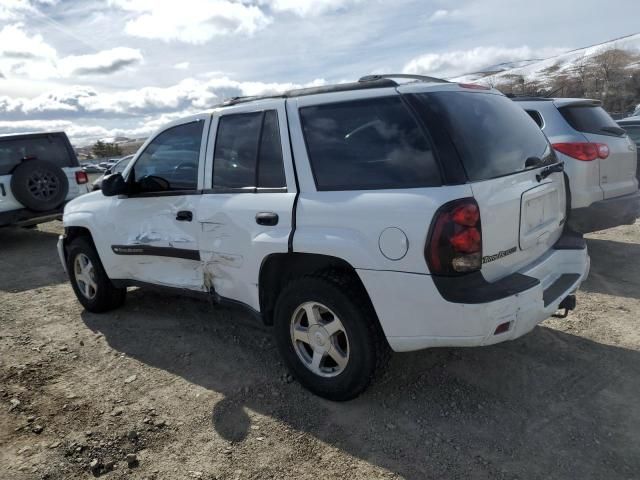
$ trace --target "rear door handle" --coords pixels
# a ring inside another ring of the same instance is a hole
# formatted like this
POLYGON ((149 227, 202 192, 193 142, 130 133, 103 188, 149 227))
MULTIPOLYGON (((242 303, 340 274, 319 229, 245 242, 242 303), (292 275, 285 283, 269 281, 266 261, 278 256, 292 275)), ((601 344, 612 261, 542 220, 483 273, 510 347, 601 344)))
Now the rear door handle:
POLYGON ((258 212, 255 218, 257 224, 261 225, 270 226, 274 226, 278 224, 279 218, 277 213, 271 212, 258 212))
POLYGON ((193 213, 190 211, 179 211, 176 216, 176 220, 179 221, 186 221, 191 222, 193 219, 193 213))

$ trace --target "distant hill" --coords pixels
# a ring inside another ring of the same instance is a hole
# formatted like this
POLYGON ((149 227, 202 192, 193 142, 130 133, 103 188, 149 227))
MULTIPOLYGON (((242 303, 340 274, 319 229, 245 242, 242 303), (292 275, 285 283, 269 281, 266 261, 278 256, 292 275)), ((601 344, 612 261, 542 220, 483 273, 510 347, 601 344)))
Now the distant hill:
MULTIPOLYGON (((507 82, 511 76, 523 76, 529 81, 537 81, 542 82, 549 81, 563 73, 568 73, 574 70, 583 63, 588 62, 605 51, 615 49, 627 51, 633 56, 640 56, 640 33, 631 35, 590 46, 573 50, 545 59, 526 60, 506 63, 491 66, 484 68, 480 71, 458 76, 451 80, 458 82, 466 82, 483 81, 498 84, 502 81, 507 82)), ((640 57, 630 64, 628 68, 640 68, 640 57)))

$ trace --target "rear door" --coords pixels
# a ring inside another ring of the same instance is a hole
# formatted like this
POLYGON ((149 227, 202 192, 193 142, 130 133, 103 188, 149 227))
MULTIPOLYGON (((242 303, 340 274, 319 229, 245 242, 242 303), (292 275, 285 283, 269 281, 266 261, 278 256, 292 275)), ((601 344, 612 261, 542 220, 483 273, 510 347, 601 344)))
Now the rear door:
POLYGON ((592 102, 587 102, 559 106, 559 111, 572 128, 583 134, 589 142, 607 145, 609 152, 607 158, 597 160, 600 167, 600 185, 604 193, 604 199, 617 197, 635 192, 638 188, 638 183, 636 177, 637 161, 635 144, 624 131, 606 112, 601 106, 592 102))
POLYGON ((559 171, 546 176, 543 172, 558 162, 548 141, 532 118, 519 106, 504 96, 492 92, 455 90, 420 94, 415 96, 422 104, 426 125, 439 123, 445 126, 461 160, 481 215, 483 260, 482 273, 488 281, 501 278, 522 268, 546 253, 561 235, 565 218, 565 196, 563 175, 559 171))
POLYGON ((237 301, 259 310, 258 284, 260 267, 267 256, 274 253, 286 253, 292 226, 292 213, 296 190, 288 133, 284 99, 272 99, 226 108, 212 118, 206 168, 206 188, 198 208, 198 217, 201 225, 200 238, 200 249, 206 289, 226 299, 237 301))

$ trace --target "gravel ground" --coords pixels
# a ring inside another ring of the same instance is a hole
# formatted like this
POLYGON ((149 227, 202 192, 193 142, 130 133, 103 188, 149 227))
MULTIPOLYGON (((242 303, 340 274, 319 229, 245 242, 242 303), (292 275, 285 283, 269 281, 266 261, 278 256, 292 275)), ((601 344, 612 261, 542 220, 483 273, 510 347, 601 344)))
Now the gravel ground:
POLYGON ((85 312, 77 302, 55 255, 55 243, 62 226, 56 221, 33 230, 0 229, 0 479, 138 478, 157 479, 390 478, 631 479, 640 477, 640 223, 589 235, 593 272, 578 296, 578 309, 565 320, 550 319, 518 341, 477 349, 439 349, 395 355, 385 375, 358 399, 340 405, 313 396, 290 379, 278 356, 269 331, 241 312, 214 308, 206 303, 150 291, 131 290, 124 308, 102 316, 85 312))

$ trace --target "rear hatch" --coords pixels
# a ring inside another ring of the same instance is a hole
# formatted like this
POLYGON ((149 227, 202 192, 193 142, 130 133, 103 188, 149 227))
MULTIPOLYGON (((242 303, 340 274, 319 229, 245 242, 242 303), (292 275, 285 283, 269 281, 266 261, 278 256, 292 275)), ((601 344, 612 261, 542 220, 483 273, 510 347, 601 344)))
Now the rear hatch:
POLYGON ((561 235, 565 219, 565 196, 563 175, 560 170, 556 157, 548 141, 537 125, 525 111, 509 99, 493 91, 460 90, 423 93, 412 96, 432 113, 424 123, 438 121, 444 124, 464 169, 480 211, 482 235, 483 276, 491 282, 521 269, 545 254, 561 235))
POLYGON ((69 185, 69 191, 68 198, 73 197, 86 192, 86 187, 82 188, 76 181, 75 173, 80 167, 75 153, 65 133, 61 132, 54 132, 50 133, 24 134, 0 137, 0 176, 9 176, 14 169, 22 162, 31 158, 47 161, 61 168, 66 174, 69 185))
POLYGON ((584 136, 588 142, 607 146, 609 153, 607 158, 594 160, 599 162, 600 180, 600 186, 603 190, 605 199, 617 197, 635 192, 638 188, 636 176, 637 166, 637 160, 635 144, 624 131, 609 115, 600 105, 600 102, 588 100, 564 104, 561 99, 554 102, 560 112, 569 125, 584 136))

